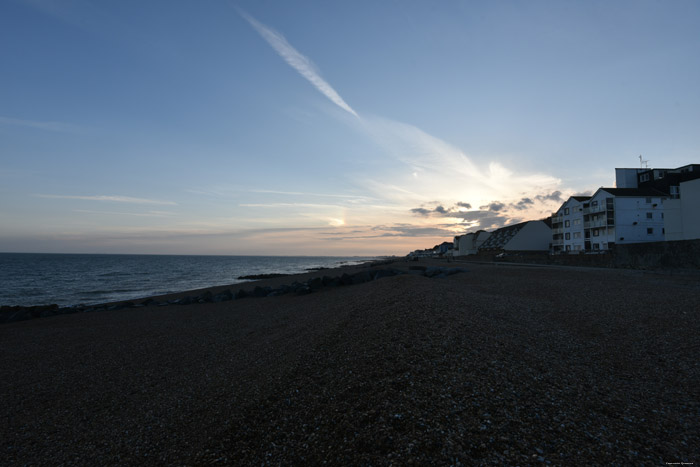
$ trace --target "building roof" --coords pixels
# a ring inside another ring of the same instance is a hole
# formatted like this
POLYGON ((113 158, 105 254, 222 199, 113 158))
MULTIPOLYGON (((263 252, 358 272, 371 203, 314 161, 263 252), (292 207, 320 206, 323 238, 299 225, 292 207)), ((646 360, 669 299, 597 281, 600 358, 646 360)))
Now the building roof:
POLYGON ((502 249, 529 221, 509 226, 503 227, 492 232, 490 236, 483 243, 480 248, 483 249, 502 249))
POLYGON ((589 200, 592 197, 590 196, 571 196, 571 198, 575 199, 575 200, 580 202, 589 200))
POLYGON ((668 194, 654 188, 649 187, 635 188, 609 188, 601 187, 598 191, 602 190, 606 192, 615 196, 622 197, 648 197, 653 196, 657 197, 662 196, 667 197, 668 194))

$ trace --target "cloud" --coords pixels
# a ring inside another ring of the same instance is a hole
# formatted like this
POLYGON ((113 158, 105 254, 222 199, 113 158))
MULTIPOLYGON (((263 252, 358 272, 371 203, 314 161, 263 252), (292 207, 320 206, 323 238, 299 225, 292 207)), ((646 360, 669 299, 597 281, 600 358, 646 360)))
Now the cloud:
POLYGON ((434 212, 433 210, 429 210, 424 208, 414 208, 410 210, 410 211, 416 214, 424 216, 427 216, 434 212))
POLYGON ((25 120, 1 116, 0 117, 0 125, 5 125, 18 126, 38 129, 48 131, 71 133, 77 133, 83 130, 79 126, 67 123, 51 121, 45 121, 25 120))
POLYGON ((511 206, 517 210, 522 210, 526 209, 530 206, 534 205, 534 201, 530 198, 524 197, 517 203, 511 206))
POLYGON ((321 77, 319 72, 309 58, 300 53, 292 46, 288 42, 283 35, 259 22, 251 16, 239 9, 241 16, 248 21, 251 25, 285 61, 305 78, 320 92, 340 108, 359 118, 358 114, 352 109, 332 87, 330 84, 321 77))
POLYGON ((537 194, 536 199, 540 201, 545 201, 549 200, 558 202, 562 202, 563 200, 561 196, 563 194, 558 190, 546 195, 538 195, 537 194))
POLYGON ((486 205, 481 206, 478 208, 483 210, 485 209, 489 211, 498 212, 504 209, 506 205, 504 203, 497 201, 490 203, 486 205))
POLYGON ((178 205, 175 202, 131 197, 125 196, 104 195, 86 196, 62 195, 42 194, 38 194, 37 197, 51 199, 61 199, 84 200, 91 201, 127 203, 136 204, 168 205, 178 205))
POLYGON ((468 203, 460 202, 459 202, 455 204, 459 207, 462 207, 467 209, 471 209, 472 205, 468 203))

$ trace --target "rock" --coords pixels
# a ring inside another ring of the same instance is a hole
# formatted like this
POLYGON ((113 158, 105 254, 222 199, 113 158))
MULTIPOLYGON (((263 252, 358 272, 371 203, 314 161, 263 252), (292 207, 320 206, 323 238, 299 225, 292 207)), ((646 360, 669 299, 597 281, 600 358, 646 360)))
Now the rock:
POLYGON ((211 300, 215 303, 220 303, 220 302, 232 300, 233 296, 233 295, 230 290, 225 290, 225 291, 215 295, 211 300))
POLYGON ((323 287, 323 282, 322 278, 318 278, 309 279, 311 280, 307 281, 307 286, 313 290, 317 290, 323 287))
POLYGON ((346 273, 344 273, 339 279, 340 284, 343 285, 352 285, 353 281, 351 276, 346 273))
POLYGON ((268 295, 272 290, 269 286, 264 287, 256 286, 251 294, 255 297, 264 297, 268 295))
POLYGON ((374 273, 374 280, 382 279, 382 278, 395 276, 395 275, 399 274, 399 271, 392 269, 382 269, 384 270, 379 270, 374 273))
POLYGON ((430 266, 432 267, 427 267, 424 272, 425 276, 428 277, 434 277, 444 272, 444 268, 440 267, 434 267, 430 266))
POLYGON ((364 271, 353 274, 351 277, 351 283, 355 285, 371 281, 373 279, 372 275, 370 271, 364 271))

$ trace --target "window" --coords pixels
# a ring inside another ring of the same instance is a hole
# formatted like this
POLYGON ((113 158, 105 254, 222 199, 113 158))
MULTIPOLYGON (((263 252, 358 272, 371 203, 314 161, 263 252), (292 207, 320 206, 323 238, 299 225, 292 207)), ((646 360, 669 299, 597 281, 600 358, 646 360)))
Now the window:
POLYGON ((646 204, 651 204, 652 202, 652 198, 650 197, 646 197, 646 204))
POLYGON ((652 233, 653 235, 653 228, 647 228, 647 234, 651 235, 652 233))
POLYGON ((593 246, 593 250, 599 250, 599 245, 600 244, 596 243, 591 246, 593 246))
POLYGON ((570 233, 566 232, 568 233, 565 233, 565 240, 570 240, 571 236, 570 233))
POLYGON ((574 245, 574 251, 580 251, 581 249, 581 245, 574 245))
POLYGON ((646 218, 649 219, 653 219, 653 213, 649 212, 646 213, 646 218))
POLYGON ((565 220, 565 227, 570 227, 570 222, 569 220, 565 220))
POLYGON ((570 209, 569 208, 565 208, 564 213, 565 215, 569 215, 570 211, 570 209))
POLYGON ((573 221, 573 225, 580 225, 581 223, 581 219, 574 219, 573 221))
POLYGON ((679 186, 670 186, 670 195, 671 199, 679 199, 680 197, 680 193, 679 186))
POLYGON ((593 231, 593 236, 595 237, 599 236, 599 231, 600 230, 596 229, 594 230, 593 231))
POLYGON ((573 234, 573 238, 576 239, 580 239, 581 237, 581 232, 574 232, 573 234))

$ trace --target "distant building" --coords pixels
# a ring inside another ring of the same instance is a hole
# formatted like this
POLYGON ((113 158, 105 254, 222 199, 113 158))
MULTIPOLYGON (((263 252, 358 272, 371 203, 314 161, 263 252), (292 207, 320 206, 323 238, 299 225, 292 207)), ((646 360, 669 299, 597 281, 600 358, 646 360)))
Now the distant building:
POLYGON ((552 229, 543 221, 529 221, 501 228, 494 231, 490 235, 479 248, 479 251, 549 251, 552 240, 552 229))

